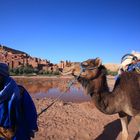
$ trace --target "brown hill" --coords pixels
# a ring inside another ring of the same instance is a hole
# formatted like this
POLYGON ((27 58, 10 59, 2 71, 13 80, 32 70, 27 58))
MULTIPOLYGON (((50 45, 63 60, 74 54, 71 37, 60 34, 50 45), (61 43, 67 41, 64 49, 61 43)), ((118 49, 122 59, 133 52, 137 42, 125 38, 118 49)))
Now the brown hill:
POLYGON ((113 72, 114 72, 118 71, 119 67, 119 64, 114 64, 109 63, 105 64, 105 67, 109 70, 113 72))
MULTIPOLYGON (((28 54, 22 51, 16 50, 17 49, 8 48, 10 47, 0 45, 0 61, 8 64, 10 68, 16 68, 22 65, 30 65, 34 68, 46 70, 55 70, 59 68, 63 69, 67 64, 67 63, 71 63, 72 62, 64 61, 60 61, 60 63, 56 65, 55 65, 51 63, 49 62, 51 61, 41 59, 36 57, 32 57, 28 54)), ((114 64, 108 63, 104 65, 106 66, 106 68, 111 71, 115 72, 118 71, 119 65, 120 64, 114 64)))

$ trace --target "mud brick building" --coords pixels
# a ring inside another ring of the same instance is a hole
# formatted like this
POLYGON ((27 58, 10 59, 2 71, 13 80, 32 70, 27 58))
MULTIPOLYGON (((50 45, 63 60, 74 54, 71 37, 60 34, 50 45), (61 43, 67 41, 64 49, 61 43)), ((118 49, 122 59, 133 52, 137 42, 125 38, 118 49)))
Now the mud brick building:
POLYGON ((61 63, 57 64, 59 68, 63 69, 64 68, 69 65, 73 63, 74 62, 69 61, 65 60, 67 61, 61 61, 59 62, 61 63))
POLYGON ((17 50, 1 45, 0 46, 0 62, 5 62, 3 63, 9 64, 7 65, 11 68, 17 68, 17 67, 29 65, 39 70, 52 71, 57 71, 61 69, 61 70, 67 65, 72 62, 64 61, 60 61, 60 63, 58 64, 54 64, 49 61, 45 59, 41 59, 36 57, 32 57, 26 53, 21 51, 17 50))
POLYGON ((7 63, 10 68, 16 68, 22 66, 29 65, 33 67, 33 68, 42 69, 44 67, 48 67, 50 66, 50 62, 49 61, 40 59, 41 58, 32 57, 26 53, 21 51, 17 50, 4 46, 0 45, 0 61, 6 63, 7 63))

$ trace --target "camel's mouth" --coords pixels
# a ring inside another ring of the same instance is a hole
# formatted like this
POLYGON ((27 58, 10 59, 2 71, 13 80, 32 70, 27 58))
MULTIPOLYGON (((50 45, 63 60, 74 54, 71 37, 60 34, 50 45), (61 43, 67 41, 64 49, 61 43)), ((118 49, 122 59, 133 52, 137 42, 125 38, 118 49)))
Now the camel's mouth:
POLYGON ((62 75, 69 75, 78 76, 80 73, 80 64, 72 64, 70 65, 65 67, 62 72, 62 75))
POLYGON ((72 75, 72 70, 68 70, 66 71, 66 69, 64 72, 63 70, 61 74, 65 76, 66 75, 72 75))

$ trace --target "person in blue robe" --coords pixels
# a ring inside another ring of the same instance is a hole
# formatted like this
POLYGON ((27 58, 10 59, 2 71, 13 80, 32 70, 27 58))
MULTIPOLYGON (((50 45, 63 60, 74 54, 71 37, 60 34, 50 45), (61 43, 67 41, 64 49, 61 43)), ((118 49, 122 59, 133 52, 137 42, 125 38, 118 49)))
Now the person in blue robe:
POLYGON ((7 65, 4 63, 0 63, 0 140, 30 140, 32 136, 33 137, 34 137, 34 133, 38 130, 37 121, 37 112, 34 104, 29 94, 25 88, 21 86, 18 86, 16 82, 9 76, 9 70, 8 65, 7 65), (9 139, 8 133, 11 132, 10 134, 10 138, 9 139))

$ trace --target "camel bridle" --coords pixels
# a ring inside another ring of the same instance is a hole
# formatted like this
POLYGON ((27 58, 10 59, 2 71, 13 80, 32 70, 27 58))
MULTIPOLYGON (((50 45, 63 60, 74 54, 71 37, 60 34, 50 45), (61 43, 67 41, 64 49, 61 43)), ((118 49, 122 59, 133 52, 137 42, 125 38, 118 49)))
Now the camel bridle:
POLYGON ((96 67, 88 67, 90 68, 83 67, 82 62, 80 65, 80 72, 76 79, 78 80, 80 78, 81 74, 87 70, 94 70, 99 68, 95 66, 96 67))

